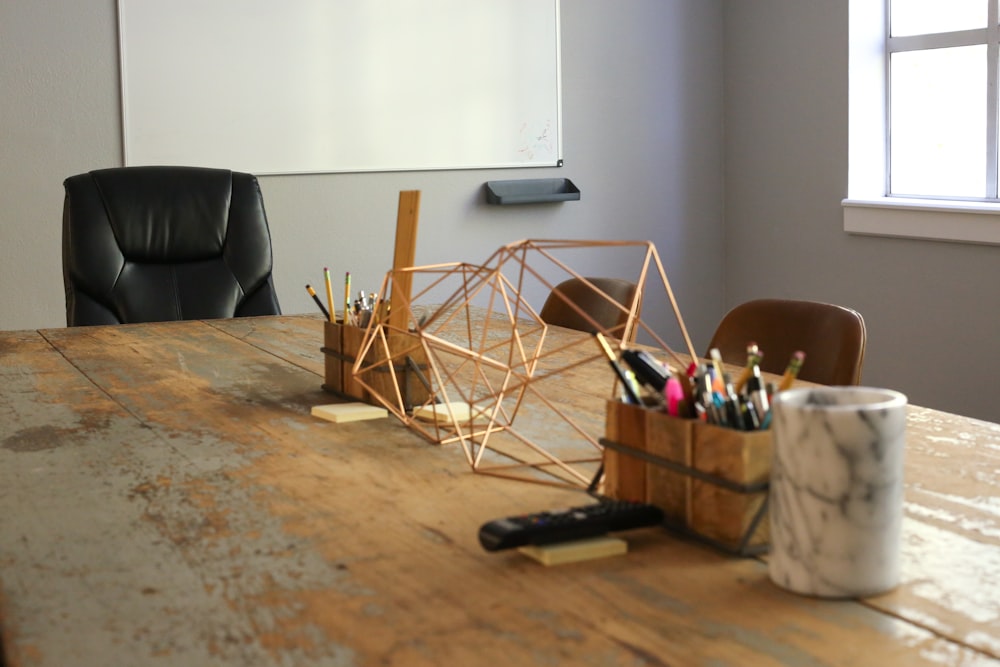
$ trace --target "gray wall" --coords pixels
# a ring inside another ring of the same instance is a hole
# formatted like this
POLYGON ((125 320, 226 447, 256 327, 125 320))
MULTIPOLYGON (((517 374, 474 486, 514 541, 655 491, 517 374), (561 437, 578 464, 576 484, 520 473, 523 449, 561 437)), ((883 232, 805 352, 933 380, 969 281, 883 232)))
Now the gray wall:
POLYGON ((867 384, 897 388, 908 395, 912 403, 1000 422, 1000 405, 994 394, 1000 361, 997 314, 1000 310, 1000 247, 845 235, 840 202, 847 194, 848 152, 848 0, 725 0, 725 47, 726 301, 728 305, 764 295, 818 299, 849 305, 864 313, 869 337, 863 381, 867 384))
MULTIPOLYGON (((303 284, 320 282, 322 266, 352 271, 355 285, 375 290, 391 263, 398 191, 409 188, 423 191, 416 263, 484 260, 499 246, 525 238, 652 240, 663 258, 692 336, 704 345, 722 307, 722 83, 721 0, 629 0, 623 3, 594 0, 562 2, 565 168, 555 169, 265 176, 260 179, 273 236, 276 284, 285 313, 315 312, 303 284), (569 177, 582 189, 582 201, 555 205, 499 207, 485 205, 482 187, 487 179, 569 177)), ((6 0, 0 7, 0 133, 0 202, 0 329, 56 327, 65 323, 60 257, 61 181, 70 174, 121 164, 120 113, 115 2, 6 0)), ((670 342, 680 342, 668 312, 653 302, 647 316, 670 342)), ((588 273, 621 272, 595 256, 585 265, 572 267, 588 273)))
MULTIPOLYGON (((350 267, 361 283, 376 284, 390 263, 397 191, 423 190, 417 263, 482 260, 500 245, 524 238, 652 239, 662 256, 696 346, 702 348, 726 306, 764 295, 836 301, 859 309, 867 318, 870 338, 864 381, 903 390, 916 403, 1000 422, 1000 409, 991 391, 1000 361, 996 339, 1000 265, 995 247, 848 236, 843 231, 840 203, 847 184, 847 0, 572 0, 562 3, 565 167, 558 169, 262 177, 274 241, 277 283, 285 312, 313 312, 302 285, 318 281, 321 266, 350 267), (584 191, 581 202, 526 208, 485 206, 480 188, 486 179, 568 176, 584 191)), ((62 179, 69 174, 121 163, 115 3, 9 0, 0 6, 0 319, 0 329, 55 327, 64 323, 59 247, 62 179)), ((668 338, 673 334, 668 313, 656 306, 647 315, 668 338)), ((597 258, 587 271, 618 271, 597 258)))

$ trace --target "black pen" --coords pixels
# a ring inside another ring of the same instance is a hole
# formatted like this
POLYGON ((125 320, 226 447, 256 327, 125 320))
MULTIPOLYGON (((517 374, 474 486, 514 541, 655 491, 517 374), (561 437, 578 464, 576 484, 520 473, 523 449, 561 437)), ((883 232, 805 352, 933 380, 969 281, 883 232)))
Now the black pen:
POLYGON ((750 401, 753 406, 762 425, 770 410, 770 405, 767 390, 758 365, 753 363, 751 375, 746 384, 746 392, 750 401))
POLYGON ((622 353, 622 358, 642 384, 649 386, 655 393, 662 394, 671 375, 669 371, 652 355, 644 350, 624 349, 622 353))

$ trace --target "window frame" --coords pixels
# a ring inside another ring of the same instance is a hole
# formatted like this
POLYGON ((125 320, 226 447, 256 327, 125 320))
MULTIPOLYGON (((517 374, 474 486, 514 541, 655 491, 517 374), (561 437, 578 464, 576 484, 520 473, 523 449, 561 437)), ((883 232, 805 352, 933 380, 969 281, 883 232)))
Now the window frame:
MULTIPOLYGON (((902 197, 889 194, 889 68, 890 48, 912 50, 922 44, 948 45, 949 41, 938 37, 919 36, 891 37, 889 31, 889 1, 849 0, 849 84, 848 107, 849 151, 848 196, 842 202, 844 231, 855 234, 969 243, 1000 244, 1000 200, 965 200, 941 197, 902 197)), ((1000 41, 999 0, 989 0, 988 28, 946 34, 962 39, 978 36, 970 33, 987 33, 989 66, 988 96, 993 106, 989 111, 992 121, 987 131, 987 144, 997 145, 1000 140, 997 117, 1000 41)), ((997 192, 997 159, 995 150, 993 157, 988 158, 986 179, 994 184, 992 192, 997 192)))

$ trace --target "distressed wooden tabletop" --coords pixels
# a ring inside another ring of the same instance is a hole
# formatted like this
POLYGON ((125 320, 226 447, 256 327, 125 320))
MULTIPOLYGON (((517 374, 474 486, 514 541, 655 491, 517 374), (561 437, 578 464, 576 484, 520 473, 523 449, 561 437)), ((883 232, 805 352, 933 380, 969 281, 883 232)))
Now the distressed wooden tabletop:
MULTIPOLYGON (((762 560, 733 558, 655 528, 629 532, 627 556, 547 568, 512 552, 485 553, 475 537, 482 522, 498 517, 588 501, 576 491, 473 474, 457 447, 431 445, 392 419, 336 425, 310 417, 310 406, 334 401, 322 391, 321 320, 297 316, 0 333, 0 623, 7 667, 83 665, 462 665, 705 665, 714 667, 756 665, 1000 665, 1000 426, 911 406, 908 428, 906 515, 903 540, 904 583, 894 592, 861 601, 826 601, 797 596, 772 586, 762 560)), ((564 400, 580 400, 581 387, 566 382, 564 400)))

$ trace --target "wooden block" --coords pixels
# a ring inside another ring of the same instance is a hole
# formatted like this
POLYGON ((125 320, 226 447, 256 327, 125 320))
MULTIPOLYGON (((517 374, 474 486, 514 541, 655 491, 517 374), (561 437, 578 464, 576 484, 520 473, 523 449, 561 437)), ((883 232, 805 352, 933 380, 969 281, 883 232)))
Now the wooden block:
MULTIPOLYGON (((669 520, 686 525, 691 521, 690 504, 692 479, 690 475, 672 470, 663 466, 652 464, 646 466, 646 495, 647 501, 661 508, 669 520)), ((688 466, 692 466, 692 434, 693 420, 677 418, 661 412, 649 410, 647 414, 646 439, 646 448, 649 453, 672 462, 688 466)))
POLYGON ((360 350, 365 330, 359 327, 350 325, 345 326, 341 325, 343 345, 342 350, 346 358, 343 367, 343 393, 349 396, 355 397, 365 401, 371 400, 369 393, 357 380, 353 374, 353 367, 360 350))
POLYGON ((519 552, 547 566, 604 558, 627 553, 627 542, 623 539, 606 536, 596 538, 538 546, 526 546, 517 548, 519 552))
MULTIPOLYGON (((744 432, 700 423, 694 425, 693 468, 741 484, 756 484, 770 479, 772 443, 770 431, 744 432)), ((705 481, 693 480, 691 487, 691 528, 701 534, 732 546, 738 545, 767 496, 767 491, 748 494, 726 489, 705 481)), ((766 516, 758 525, 748 545, 766 544, 769 537, 769 525, 766 516)))
POLYGON ((336 393, 343 393, 343 364, 338 355, 341 355, 342 345, 341 326, 334 322, 324 321, 324 388, 336 393))
MULTIPOLYGON (((646 461, 605 447, 603 459, 605 470, 605 495, 612 498, 637 501, 646 501, 646 461)), ((605 437, 609 440, 643 451, 646 447, 646 416, 647 410, 641 407, 616 401, 608 401, 607 408, 605 437)))
POLYGON ((333 422, 338 423, 384 418, 388 416, 388 409, 363 403, 341 403, 337 404, 318 405, 311 408, 311 415, 333 422))
POLYGON ((325 321, 324 326, 324 388, 338 395, 355 398, 365 401, 370 399, 367 391, 354 378, 352 369, 359 350, 364 331, 358 327, 346 326, 339 322, 325 321))

